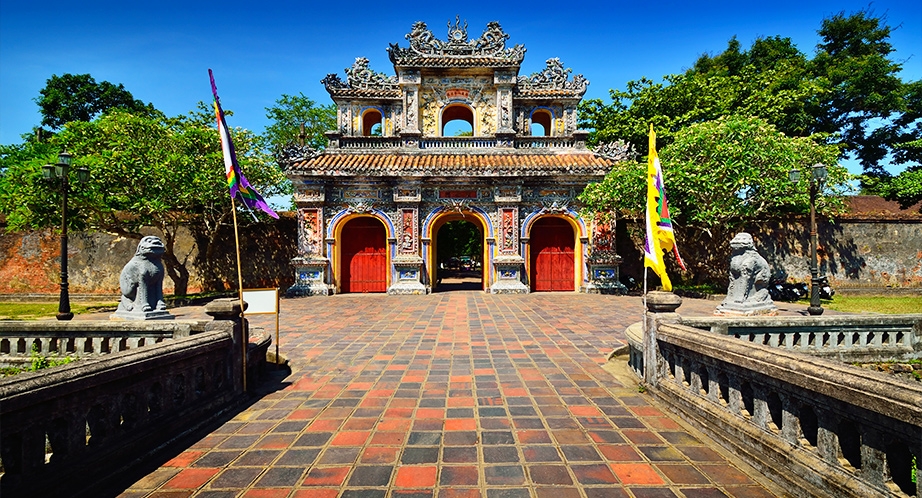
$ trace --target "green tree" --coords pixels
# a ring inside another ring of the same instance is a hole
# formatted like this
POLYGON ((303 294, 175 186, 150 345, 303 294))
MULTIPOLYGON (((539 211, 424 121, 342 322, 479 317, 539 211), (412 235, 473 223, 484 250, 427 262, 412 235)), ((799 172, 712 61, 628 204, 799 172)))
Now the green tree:
POLYGON ((440 262, 444 262, 453 257, 470 256, 476 261, 480 261, 482 253, 483 235, 477 227, 473 223, 459 220, 448 222, 440 228, 437 235, 438 255, 440 262))
MULTIPOLYGON (((818 124, 817 131, 839 134, 845 147, 843 152, 853 152, 867 173, 874 175, 885 175, 882 162, 899 142, 894 142, 894 133, 901 128, 896 122, 902 122, 901 115, 907 111, 909 87, 897 76, 902 66, 890 58, 894 50, 889 42, 891 28, 879 17, 875 17, 868 11, 862 11, 850 16, 840 13, 823 20, 819 33, 822 39, 811 65, 815 76, 828 82, 831 91, 828 98, 823 101, 817 114, 818 124), (875 119, 892 120, 878 132, 879 127, 870 125, 875 119)), ((917 129, 914 139, 922 138, 917 129)), ((916 119, 919 111, 915 109, 916 119)))
MULTIPOLYGON (((188 260, 176 254, 175 244, 180 228, 187 227, 196 239, 200 256, 207 260, 217 248, 216 240, 220 227, 229 223, 231 212, 219 139, 213 122, 200 112, 174 118, 140 115, 114 109, 92 122, 73 121, 40 148, 36 147, 35 155, 7 153, 4 157, 5 174, 0 179, 0 210, 7 214, 8 228, 12 230, 57 226, 60 219, 56 192, 41 183, 40 165, 55 160, 56 152, 64 148, 74 155, 75 164, 89 167, 92 181, 80 188, 75 188, 70 198, 72 228, 98 230, 138 240, 143 236, 142 227, 156 227, 163 235, 166 252, 163 258, 167 274, 173 280, 176 294, 186 294, 189 279, 188 260)), ((250 182, 264 195, 286 194, 284 176, 257 145, 257 136, 247 130, 232 129, 234 143, 241 166, 250 182)))
POLYGON ((99 83, 89 74, 75 75, 66 73, 60 76, 54 75, 46 81, 46 85, 40 92, 40 96, 35 99, 39 106, 43 118, 41 124, 57 130, 70 121, 89 121, 110 109, 124 109, 135 113, 150 115, 156 112, 153 106, 136 99, 120 84, 116 85, 107 81, 99 83))
MULTIPOLYGON (((731 237, 749 221, 805 211, 808 205, 806 181, 797 186, 790 183, 788 172, 818 163, 827 164, 829 173, 819 204, 821 211, 831 212, 842 206, 841 194, 847 191, 850 177, 845 169, 837 164, 838 146, 822 144, 811 138, 788 137, 763 119, 749 117, 729 116, 688 126, 679 130, 671 143, 660 150, 671 217, 676 227, 682 248, 699 247, 708 249, 685 255, 689 270, 688 278, 696 283, 722 278, 717 272, 724 267, 726 251, 714 251, 714 247, 726 247, 731 237)), ((589 185, 579 197, 588 211, 601 212, 615 211, 626 217, 643 219, 646 193, 646 163, 627 162, 615 166, 602 182, 589 185)))
POLYGON ((284 94, 276 101, 276 105, 266 108, 266 117, 271 120, 271 124, 267 126, 261 137, 261 144, 267 152, 274 153, 289 143, 299 143, 302 123, 304 125, 305 145, 318 149, 326 148, 327 142, 324 132, 337 129, 336 108, 333 104, 327 105, 319 105, 309 98, 300 93, 296 96, 284 94))
POLYGON ((918 160, 918 149, 901 145, 922 139, 920 82, 903 83, 897 75, 901 66, 891 59, 893 50, 889 43, 890 29, 882 19, 864 11, 848 16, 840 14, 824 20, 819 33, 822 40, 812 61, 786 38, 776 36, 758 39, 745 51, 736 39, 731 39, 725 51, 716 55, 702 55, 689 70, 681 74, 664 76, 662 84, 646 78, 627 83, 626 90, 611 90, 611 105, 597 99, 584 101, 580 108, 581 126, 594 130, 590 142, 624 140, 633 144, 636 150, 644 150, 649 123, 654 125, 665 147, 683 127, 730 115, 758 117, 767 121, 789 136, 807 137, 821 132, 828 143, 841 144, 840 156, 855 155, 869 174, 885 176, 881 163, 889 158, 900 164, 918 160))

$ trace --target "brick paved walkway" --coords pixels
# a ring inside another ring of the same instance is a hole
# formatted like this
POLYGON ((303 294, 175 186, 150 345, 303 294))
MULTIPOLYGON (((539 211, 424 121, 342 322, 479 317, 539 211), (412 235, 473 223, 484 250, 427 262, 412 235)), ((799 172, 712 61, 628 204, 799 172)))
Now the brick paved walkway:
MULTIPOLYGON (((624 343, 623 328, 641 318, 640 298, 562 293, 499 296, 467 291, 418 296, 350 295, 281 301, 281 353, 290 359, 292 372, 280 386, 271 387, 245 410, 129 487, 121 496, 417 498, 535 498, 775 496, 756 482, 753 471, 732 460, 665 412, 627 378, 615 376, 603 367, 608 353, 624 343)), ((687 315, 712 313, 717 301, 687 300, 679 311, 687 315)), ((274 329, 273 316, 252 316, 251 323, 274 329)), ((203 317, 199 308, 176 309, 179 318, 203 317)), ((789 313, 798 312, 797 305, 782 305, 789 313)))

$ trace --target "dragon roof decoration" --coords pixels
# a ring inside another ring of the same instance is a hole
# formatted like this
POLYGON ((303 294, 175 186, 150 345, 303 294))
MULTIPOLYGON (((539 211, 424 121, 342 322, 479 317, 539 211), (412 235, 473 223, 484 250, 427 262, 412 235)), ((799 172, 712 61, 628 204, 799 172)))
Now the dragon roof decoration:
POLYGON ((369 68, 369 60, 364 57, 357 57, 351 68, 345 68, 346 78, 345 83, 336 73, 331 73, 321 80, 328 92, 332 95, 352 91, 358 91, 362 93, 369 93, 366 91, 375 91, 387 93, 399 93, 399 87, 397 77, 393 75, 389 76, 384 73, 376 72, 369 68))
POLYGON ((468 39, 467 22, 462 23, 457 15, 454 25, 448 21, 448 41, 438 40, 428 28, 425 22, 418 21, 413 24, 411 32, 405 36, 409 43, 409 47, 405 48, 393 43, 387 49, 391 61, 396 65, 417 65, 447 60, 465 58, 474 58, 481 63, 502 63, 506 65, 519 65, 523 59, 526 48, 520 44, 506 49, 506 41, 510 37, 502 29, 498 22, 492 20, 478 39, 468 39))
POLYGON ((553 58, 546 60, 546 69, 528 76, 517 76, 517 93, 521 95, 558 94, 571 94, 575 97, 581 97, 586 92, 589 82, 582 74, 575 75, 572 80, 568 78, 573 69, 565 68, 559 58, 553 58))

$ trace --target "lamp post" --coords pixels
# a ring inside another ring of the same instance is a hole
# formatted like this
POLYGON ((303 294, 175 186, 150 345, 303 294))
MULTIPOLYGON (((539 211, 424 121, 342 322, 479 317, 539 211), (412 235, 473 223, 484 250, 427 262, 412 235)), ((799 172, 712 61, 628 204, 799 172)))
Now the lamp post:
MULTIPOLYGON (((68 198, 69 186, 68 175, 73 156, 65 150, 58 155, 58 162, 54 165, 47 164, 42 167, 43 178, 50 183, 56 183, 60 179, 60 187, 62 194, 62 222, 61 251, 61 280, 58 312, 56 316, 58 320, 71 320, 73 316, 70 306, 68 287, 68 266, 67 257, 68 237, 67 232, 68 198)), ((89 169, 80 166, 77 170, 77 179, 80 184, 86 183, 89 178, 89 169)))
MULTIPOLYGON (((827 171, 825 165, 817 163, 811 169, 809 198, 810 206, 810 250, 811 256, 810 269, 811 275, 810 306, 806 309, 810 315, 821 315, 824 310, 821 305, 819 290, 820 280, 818 273, 818 263, 817 252, 818 240, 816 220, 816 197, 822 185, 827 176, 827 171)), ((795 184, 799 182, 801 175, 800 170, 792 169, 789 173, 790 180, 795 184)))

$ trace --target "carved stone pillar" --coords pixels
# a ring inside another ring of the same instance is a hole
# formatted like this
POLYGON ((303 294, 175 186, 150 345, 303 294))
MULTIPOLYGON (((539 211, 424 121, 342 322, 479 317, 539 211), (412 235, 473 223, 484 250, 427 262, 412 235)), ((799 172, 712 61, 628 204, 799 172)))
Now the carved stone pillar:
POLYGON ((419 127, 419 96, 420 74, 418 70, 403 70, 399 72, 399 83, 403 91, 403 107, 405 120, 401 127, 404 132, 412 134, 417 134, 420 132, 419 127))
POLYGON ((497 279, 491 286, 489 291, 493 294, 525 294, 529 292, 528 287, 523 283, 524 259, 520 256, 516 255, 502 256, 494 257, 493 264, 497 275, 497 279))
POLYGON ((588 282, 583 290, 588 293, 601 294, 627 294, 627 288, 620 281, 620 265, 623 259, 616 253, 615 236, 615 222, 613 217, 607 221, 599 216, 593 222, 593 231, 589 255, 586 259, 589 273, 588 282))
MULTIPOLYGON (((419 256, 418 215, 418 208, 406 206, 398 208, 397 232, 398 238, 394 241, 397 255, 393 260, 393 272, 392 285, 386 292, 391 295, 404 294, 426 294, 431 290, 422 283, 423 267, 423 259, 419 256)), ((420 192, 419 188, 408 187, 395 189, 394 196, 395 200, 419 200, 420 192)))
POLYGON ((400 255, 393 259, 394 274, 395 278, 392 281, 392 286, 386 291, 390 295, 416 295, 429 293, 429 289, 421 282, 422 268, 423 262, 422 258, 416 255, 400 255))
POLYGON ((498 147, 513 147, 515 132, 514 126, 513 103, 512 93, 515 82, 515 75, 509 71, 496 71, 494 75, 494 83, 496 86, 496 134, 498 147))
MULTIPOLYGON (((647 293, 645 318, 646 324, 643 343, 644 350, 644 381, 648 384, 655 387, 658 383, 659 373, 669 370, 665 360, 661 355, 656 333, 658 325, 662 323, 680 323, 681 318, 676 312, 682 301, 681 297, 669 292, 654 291, 647 293)), ((676 372, 676 382, 681 385, 684 378, 677 359, 676 372)))
MULTIPOLYGON (((329 266, 329 259, 323 256, 323 230, 324 224, 322 207, 311 207, 298 209, 298 247, 299 255, 291 260, 295 276, 295 283, 286 292, 287 297, 295 297, 319 295, 330 295, 334 293, 333 286, 328 283, 329 266)), ((315 190, 309 189, 302 193, 302 197, 310 200, 323 199, 323 191, 321 187, 315 190)))

